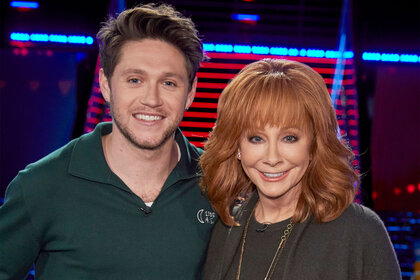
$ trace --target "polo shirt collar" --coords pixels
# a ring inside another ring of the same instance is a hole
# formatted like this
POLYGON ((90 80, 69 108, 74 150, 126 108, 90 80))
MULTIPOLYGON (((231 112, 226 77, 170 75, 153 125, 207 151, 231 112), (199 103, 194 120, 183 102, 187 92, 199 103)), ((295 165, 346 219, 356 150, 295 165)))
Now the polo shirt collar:
MULTIPOLYGON (((120 180, 115 180, 117 176, 110 169, 106 161, 102 145, 102 136, 109 134, 112 130, 112 123, 108 122, 103 123, 99 123, 93 132, 82 136, 78 140, 75 145, 72 152, 68 171, 72 175, 94 181, 105 183, 114 184, 120 180)), ((178 128, 175 134, 175 139, 179 146, 181 153, 181 159, 168 177, 168 178, 164 185, 169 186, 175 181, 186 179, 198 176, 198 161, 200 154, 196 148, 192 146, 184 136, 179 128, 178 128)))

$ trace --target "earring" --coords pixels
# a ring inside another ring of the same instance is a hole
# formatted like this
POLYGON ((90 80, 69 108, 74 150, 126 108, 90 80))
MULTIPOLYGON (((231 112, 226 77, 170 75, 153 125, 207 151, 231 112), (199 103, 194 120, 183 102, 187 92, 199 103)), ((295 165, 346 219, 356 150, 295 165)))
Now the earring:
POLYGON ((241 154, 239 150, 237 154, 237 159, 240 160, 241 158, 241 154))

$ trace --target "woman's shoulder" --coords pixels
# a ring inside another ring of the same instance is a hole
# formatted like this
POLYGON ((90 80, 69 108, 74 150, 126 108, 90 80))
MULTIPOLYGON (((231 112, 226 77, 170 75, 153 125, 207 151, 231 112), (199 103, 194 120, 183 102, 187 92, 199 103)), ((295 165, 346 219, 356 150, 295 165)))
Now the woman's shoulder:
POLYGON ((364 235, 369 235, 373 233, 377 233, 379 231, 385 231, 385 227, 383 222, 379 216, 371 209, 358 203, 351 203, 346 209, 343 213, 338 219, 338 220, 352 228, 354 228, 359 232, 366 234, 364 235))

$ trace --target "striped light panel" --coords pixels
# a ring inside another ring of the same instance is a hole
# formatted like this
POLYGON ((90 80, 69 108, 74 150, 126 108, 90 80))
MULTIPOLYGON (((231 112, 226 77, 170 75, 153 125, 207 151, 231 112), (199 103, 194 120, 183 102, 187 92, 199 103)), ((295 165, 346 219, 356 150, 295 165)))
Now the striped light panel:
MULTIPOLYGON (((198 79, 197 91, 194 101, 187 112, 185 112, 184 117, 180 125, 181 129, 190 142, 199 147, 204 147, 204 142, 208 137, 217 117, 217 105, 218 99, 222 91, 230 80, 244 67, 250 63, 265 58, 280 58, 293 60, 305 63, 321 74, 325 81, 329 92, 331 93, 337 58, 324 58, 289 56, 267 55, 236 53, 207 52, 207 54, 210 58, 209 62, 203 62, 197 75, 198 79)), ((353 163, 354 167, 359 167, 358 113, 357 104, 357 96, 355 88, 355 77, 353 59, 346 59, 344 70, 342 86, 335 106, 341 134, 348 142, 356 156, 353 163)), ((96 78, 92 91, 92 95, 88 105, 87 120, 85 126, 85 132, 92 131, 97 123, 101 121, 110 120, 109 111, 100 93, 96 78)))
MULTIPOLYGON (((329 91, 331 93, 335 69, 336 59, 326 58, 295 57, 266 55, 223 53, 214 53, 206 54, 211 58, 209 62, 204 62, 197 74, 198 78, 197 92, 193 103, 188 111, 184 113, 184 118, 180 125, 181 129, 190 142, 199 147, 203 147, 205 141, 208 137, 217 117, 217 102, 220 94, 230 80, 244 67, 251 62, 266 58, 281 58, 293 60, 305 63, 322 75, 329 91)), ((353 165, 359 167, 358 113, 357 104, 357 97, 355 87, 355 76, 353 64, 353 59, 347 59, 343 75, 343 86, 338 100, 336 106, 336 112, 340 128, 340 132, 347 140, 356 156, 353 165)))

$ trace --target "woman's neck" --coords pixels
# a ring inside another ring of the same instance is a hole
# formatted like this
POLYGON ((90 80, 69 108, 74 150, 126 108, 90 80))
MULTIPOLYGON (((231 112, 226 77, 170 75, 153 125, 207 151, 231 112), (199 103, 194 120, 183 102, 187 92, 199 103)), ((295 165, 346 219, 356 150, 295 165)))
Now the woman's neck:
POLYGON ((260 223, 275 223, 283 221, 292 217, 296 208, 296 203, 295 201, 285 204, 280 204, 273 201, 268 200, 260 198, 256 207, 255 212, 255 219, 260 223))

